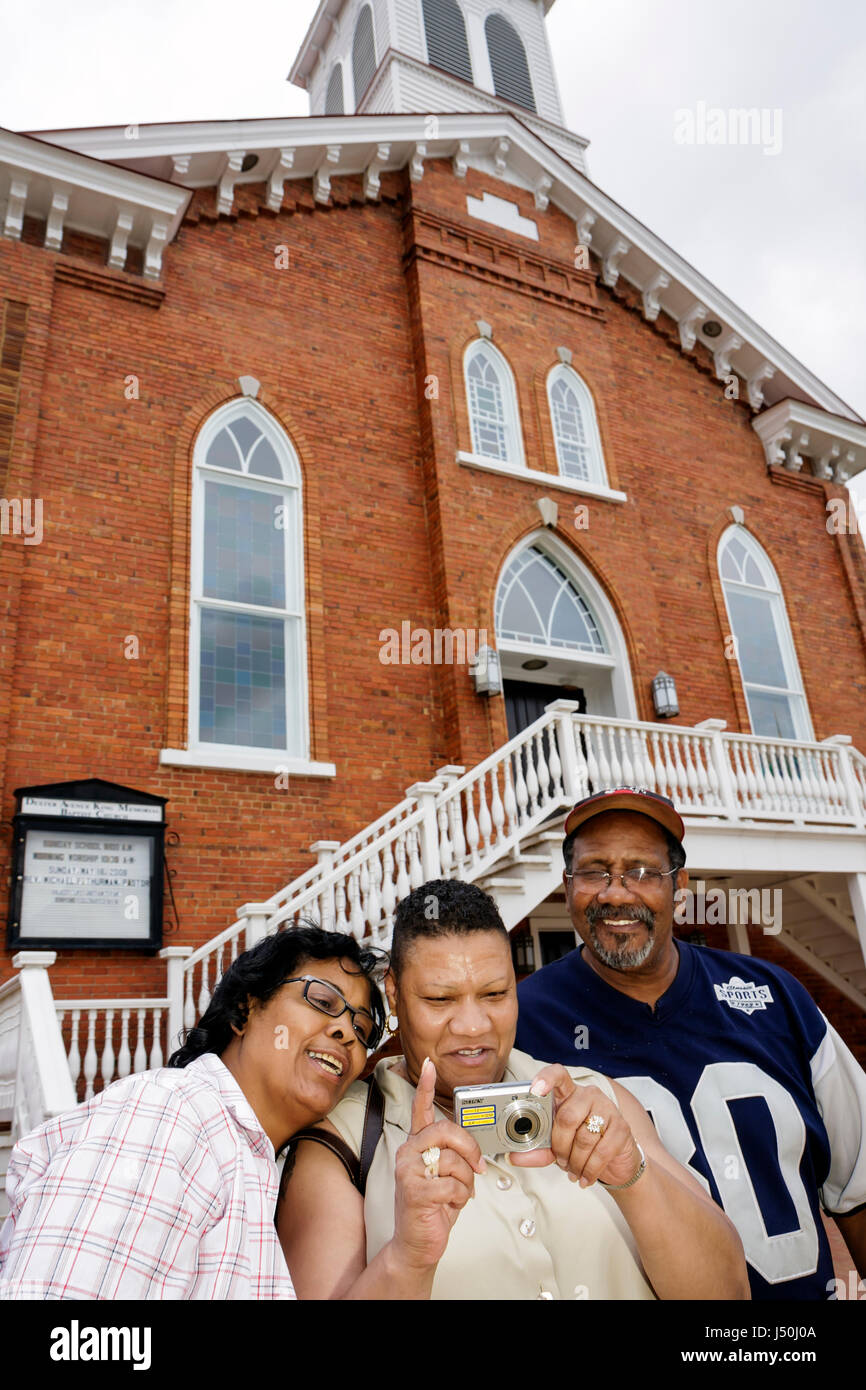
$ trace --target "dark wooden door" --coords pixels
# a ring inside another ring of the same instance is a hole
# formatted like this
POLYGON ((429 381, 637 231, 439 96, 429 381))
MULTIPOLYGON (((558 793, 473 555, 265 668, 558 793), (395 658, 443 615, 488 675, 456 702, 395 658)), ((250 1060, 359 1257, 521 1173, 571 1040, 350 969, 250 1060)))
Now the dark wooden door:
POLYGON ((546 706, 558 698, 578 701, 580 714, 586 712, 586 701, 583 689, 556 685, 549 685, 536 682, 505 680, 504 687, 509 740, 542 716, 546 706))

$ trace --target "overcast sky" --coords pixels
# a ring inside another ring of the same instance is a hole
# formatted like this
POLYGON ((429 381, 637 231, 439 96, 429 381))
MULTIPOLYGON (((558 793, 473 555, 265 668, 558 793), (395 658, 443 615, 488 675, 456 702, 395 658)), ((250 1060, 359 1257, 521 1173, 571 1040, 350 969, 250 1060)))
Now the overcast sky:
MULTIPOLYGON (((589 172, 593 180, 692 263, 855 409, 866 417, 866 6, 863 0, 634 0, 558 0, 548 20, 568 126, 590 139, 589 172), (682 145, 673 139, 677 110, 697 111, 700 101, 713 108, 756 107, 780 113, 781 150, 775 155, 753 145, 682 145)), ((307 114, 307 95, 285 81, 293 57, 317 5, 316 0, 151 0, 146 4, 123 0, 0 0, 0 50, 4 55, 0 94, 0 124, 17 131, 140 122, 307 114)))

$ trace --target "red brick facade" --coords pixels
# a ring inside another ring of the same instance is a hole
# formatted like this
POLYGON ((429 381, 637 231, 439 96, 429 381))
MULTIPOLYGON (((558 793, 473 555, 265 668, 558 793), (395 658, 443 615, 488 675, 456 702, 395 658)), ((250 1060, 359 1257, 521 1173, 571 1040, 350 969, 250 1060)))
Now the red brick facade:
MULTIPOLYGON (((474 170, 458 181, 447 162, 433 161, 417 185, 404 174, 383 175, 381 202, 365 201, 359 179, 334 179, 331 207, 316 205, 307 184, 289 182, 281 213, 266 212, 264 185, 239 188, 233 216, 215 216, 213 189, 198 192, 157 283, 105 268, 105 245, 69 235, 60 254, 43 250, 31 225, 21 242, 0 242, 0 486, 5 497, 43 498, 44 540, 0 537, 0 737, 3 749, 3 885, 6 890, 16 786, 98 776, 168 797, 167 822, 179 839, 168 851, 181 930, 165 942, 198 945, 233 921, 238 904, 269 896, 309 865, 312 840, 348 838, 447 762, 470 766, 507 739, 503 700, 478 698, 464 666, 381 665, 379 632, 401 625, 495 630, 492 602, 503 559, 538 524, 543 485, 457 464, 457 450, 471 450, 461 357, 485 320, 516 379, 527 464, 546 473, 557 472, 544 379, 565 345, 594 398, 610 485, 628 494, 626 504, 559 493, 558 533, 604 587, 627 643, 639 718, 653 719, 650 681, 661 666, 676 675, 683 725, 713 717, 749 731, 737 664, 725 659, 726 618, 714 557, 717 540, 737 505, 779 574, 817 739, 844 732, 866 750, 866 568, 859 539, 827 534, 825 500, 841 490, 814 478, 767 469, 747 401, 727 400, 704 348, 685 355, 671 320, 645 321, 635 291, 574 268, 574 224, 553 206, 539 215, 531 195, 474 170), (336 778, 294 776, 279 790, 271 774, 160 766, 159 750, 186 744, 191 459, 196 433, 213 408, 239 394, 244 373, 261 381, 260 400, 291 437, 302 467, 311 758, 336 764, 336 778), (539 225, 538 245, 468 217, 466 194, 506 196, 539 225), (589 527, 574 526, 574 502, 589 504, 589 527), (139 638, 139 658, 126 660, 124 638, 139 638), (288 247, 288 268, 274 266, 277 247, 288 247)), ((164 964, 138 954, 63 951, 51 975, 60 995, 159 994, 164 988, 164 964)))

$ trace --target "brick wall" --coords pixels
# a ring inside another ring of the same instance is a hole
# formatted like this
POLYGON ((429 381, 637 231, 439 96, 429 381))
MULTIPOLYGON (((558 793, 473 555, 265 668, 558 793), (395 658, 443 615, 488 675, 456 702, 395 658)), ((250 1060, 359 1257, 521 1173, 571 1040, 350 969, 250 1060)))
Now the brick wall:
MULTIPOLYGON (((198 192, 156 286, 103 268, 104 249, 82 237, 69 238, 59 256, 43 251, 32 227, 21 243, 0 244, 0 296, 27 308, 17 392, 0 400, 14 415, 6 493, 44 498, 46 536, 39 547, 0 538, 4 891, 15 786, 95 775, 166 796, 180 932, 167 940, 197 945, 233 921, 237 904, 270 895, 310 864, 309 842, 353 834, 447 761, 472 765, 506 737, 503 701, 477 699, 465 667, 380 664, 380 629, 413 626, 493 629, 494 588, 506 553, 540 523, 535 503, 545 486, 458 466, 455 452, 470 448, 461 355, 484 318, 516 375, 528 464, 551 474, 556 470, 544 379, 565 345, 594 396, 610 481, 629 496, 626 505, 590 500, 589 528, 575 530, 571 495, 561 492, 558 534, 604 586, 625 633, 640 718, 651 718, 650 680, 662 665, 677 677, 683 724, 714 716, 747 728, 737 670, 723 655, 724 620, 713 549, 732 505, 739 505, 780 575, 817 735, 848 732, 866 749, 866 651, 853 595, 864 576, 824 527, 825 484, 769 478, 747 405, 726 400, 705 353, 682 354, 672 323, 647 324, 624 283, 614 293, 573 266, 574 225, 554 207, 539 215, 531 197, 476 171, 456 181, 448 164, 432 162, 419 185, 389 174, 380 203, 365 202, 358 180, 335 180, 332 207, 317 206, 307 186, 290 184, 281 214, 263 212, 264 189, 245 185, 232 218, 213 216, 213 189, 198 192), (190 470, 196 432, 209 412, 238 393, 242 373, 261 381, 260 400, 284 426, 298 451, 303 477, 312 756, 336 763, 336 779, 294 777, 279 791, 270 775, 160 766, 159 749, 185 742, 190 470), (486 189, 514 200, 541 228, 538 246, 467 217, 465 197, 486 189), (124 638, 139 637, 139 659, 124 659, 124 638), (276 247, 288 247, 289 268, 275 268, 276 247), (424 393, 429 375, 439 379, 438 400, 424 393)), ((135 954, 64 952, 52 974, 59 993, 162 992, 163 966, 135 954)))

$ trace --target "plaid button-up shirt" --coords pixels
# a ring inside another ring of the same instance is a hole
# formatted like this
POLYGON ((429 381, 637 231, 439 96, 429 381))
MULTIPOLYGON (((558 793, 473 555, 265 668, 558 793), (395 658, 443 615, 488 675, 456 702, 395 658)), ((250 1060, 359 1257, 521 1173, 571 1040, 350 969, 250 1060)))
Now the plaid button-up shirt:
POLYGON ((290 1299, 296 1297, 273 1224, 278 1184, 274 1148, 233 1076, 215 1054, 205 1054, 181 1069, 162 1069, 131 1076, 115 1083, 86 1104, 40 1126, 14 1146, 6 1181, 11 1212, 0 1234, 0 1299, 290 1299))

